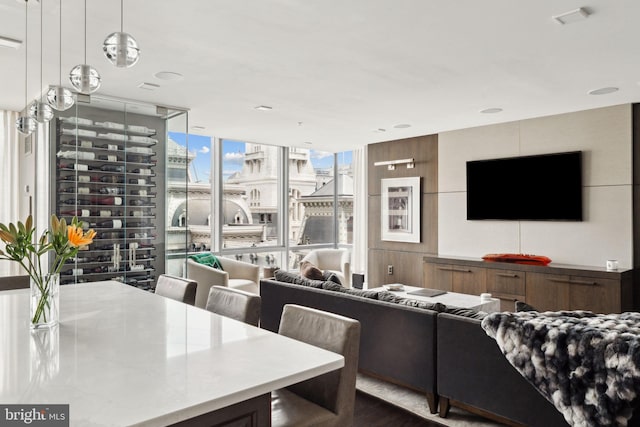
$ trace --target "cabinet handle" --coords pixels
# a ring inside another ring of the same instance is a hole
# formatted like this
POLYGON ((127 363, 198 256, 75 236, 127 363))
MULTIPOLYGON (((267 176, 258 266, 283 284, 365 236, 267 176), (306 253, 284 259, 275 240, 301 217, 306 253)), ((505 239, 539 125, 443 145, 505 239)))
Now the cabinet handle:
POLYGON ((550 278, 549 281, 559 283, 566 283, 571 284, 582 285, 597 286, 599 282, 592 281, 580 280, 562 279, 550 278))
POLYGON ((473 272, 469 269, 455 268, 453 268, 452 271, 467 273, 471 273, 473 272))
POLYGON ((516 278, 520 277, 516 274, 500 273, 497 273, 496 276, 501 277, 516 278))

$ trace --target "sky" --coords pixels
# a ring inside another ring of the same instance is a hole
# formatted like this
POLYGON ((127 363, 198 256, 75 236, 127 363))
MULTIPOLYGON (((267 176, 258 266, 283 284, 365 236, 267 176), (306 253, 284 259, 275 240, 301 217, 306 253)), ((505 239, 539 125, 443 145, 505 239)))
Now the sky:
MULTIPOLYGON (((193 135, 190 134, 188 151, 197 154, 191 165, 191 173, 192 179, 196 182, 210 182, 211 166, 211 146, 212 138, 207 136, 193 135)), ((242 170, 245 148, 245 142, 225 139, 222 144, 223 150, 223 180, 225 180, 234 173, 242 170)), ((320 152, 315 150, 311 150, 311 160, 314 168, 319 169, 329 168, 333 166, 333 153, 320 152)), ((186 147, 186 134, 177 132, 169 132, 169 137, 181 146, 186 147)), ((352 161, 352 152, 339 153, 339 164, 345 163, 350 164, 352 161)))

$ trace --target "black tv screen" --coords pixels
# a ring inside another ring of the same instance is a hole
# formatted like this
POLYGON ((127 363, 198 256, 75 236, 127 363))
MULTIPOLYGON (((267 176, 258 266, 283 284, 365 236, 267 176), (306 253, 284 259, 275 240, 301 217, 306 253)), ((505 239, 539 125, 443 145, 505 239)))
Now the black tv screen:
POLYGON ((472 161, 466 163, 467 178, 467 220, 533 220, 582 221, 582 153, 578 151, 561 153, 472 161))

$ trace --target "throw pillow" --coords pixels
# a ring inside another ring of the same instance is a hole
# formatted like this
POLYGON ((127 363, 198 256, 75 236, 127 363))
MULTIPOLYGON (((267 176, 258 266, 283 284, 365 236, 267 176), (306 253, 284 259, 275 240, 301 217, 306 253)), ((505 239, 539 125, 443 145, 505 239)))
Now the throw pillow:
POLYGON ((515 303, 515 311, 518 312, 538 311, 537 309, 532 306, 521 301, 516 300, 515 303))
POLYGON ((216 256, 209 252, 203 252, 205 253, 200 253, 188 256, 189 258, 200 264, 207 265, 207 266, 221 270, 224 270, 220 262, 216 256))
POLYGON ((300 266, 301 275, 306 278, 313 280, 324 280, 323 276, 322 271, 317 268, 316 266, 309 262, 305 262, 301 263, 300 266))
POLYGON ((342 285, 341 281, 338 276, 334 273, 328 270, 324 270, 326 271, 322 272, 324 282, 325 281, 331 281, 340 285, 342 285))

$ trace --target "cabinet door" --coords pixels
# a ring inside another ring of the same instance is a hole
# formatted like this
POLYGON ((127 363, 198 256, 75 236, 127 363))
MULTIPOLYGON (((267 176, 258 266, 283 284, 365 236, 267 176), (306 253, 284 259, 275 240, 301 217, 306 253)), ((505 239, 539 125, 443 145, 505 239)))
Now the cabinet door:
POLYGON ((454 292, 475 295, 480 295, 481 293, 486 292, 486 269, 484 268, 463 266, 452 266, 452 291, 454 292))
POLYGON ((526 302, 539 311, 550 311, 569 310, 570 280, 570 276, 535 273, 526 273, 526 302))
POLYGON ((427 288, 444 290, 447 291, 452 291, 452 265, 438 264, 425 262, 423 265, 423 286, 427 288))
POLYGON ((501 311, 515 311, 515 300, 526 301, 525 284, 525 273, 517 270, 487 269, 486 277, 487 283, 487 292, 491 293, 493 297, 500 299, 501 311))
POLYGON ((569 281, 570 289, 570 297, 569 306, 571 310, 587 310, 596 313, 619 313, 621 310, 620 282, 618 280, 571 276, 569 281))

